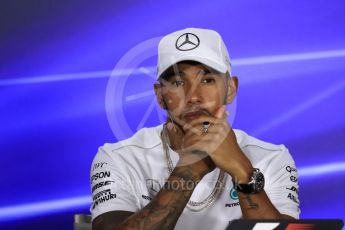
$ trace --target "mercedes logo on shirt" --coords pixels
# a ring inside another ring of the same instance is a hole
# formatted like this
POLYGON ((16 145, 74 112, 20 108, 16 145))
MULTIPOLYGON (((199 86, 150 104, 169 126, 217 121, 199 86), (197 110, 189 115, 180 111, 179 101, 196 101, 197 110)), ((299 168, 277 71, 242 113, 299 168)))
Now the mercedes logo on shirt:
POLYGON ((148 189, 152 196, 153 195, 154 195, 160 191, 161 187, 160 183, 156 180, 152 179, 147 179, 146 181, 146 185, 148 189))
POLYGON ((200 41, 198 37, 195 34, 191 33, 184 33, 186 34, 182 34, 176 41, 175 45, 176 49, 180 50, 181 51, 185 51, 192 50, 198 47, 200 43, 200 41))

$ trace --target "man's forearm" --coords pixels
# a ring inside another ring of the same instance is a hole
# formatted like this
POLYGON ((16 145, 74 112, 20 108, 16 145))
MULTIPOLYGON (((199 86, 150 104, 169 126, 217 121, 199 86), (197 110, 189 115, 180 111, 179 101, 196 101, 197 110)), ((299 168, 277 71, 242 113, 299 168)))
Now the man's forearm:
POLYGON ((195 178, 188 167, 182 167, 180 168, 175 168, 164 186, 158 193, 152 201, 141 210, 128 218, 117 227, 120 229, 174 229, 175 226, 181 214, 193 192, 194 189, 201 178, 195 178))
MULTIPOLYGON (((239 201, 242 212, 243 218, 248 219, 280 219, 284 217, 280 213, 275 207, 272 203, 264 190, 260 192, 253 194, 246 194, 242 192, 238 192, 239 201)), ((236 171, 232 172, 232 176, 237 184, 247 184, 250 182, 253 172, 253 167, 251 163, 242 151, 242 156, 243 158, 240 165, 237 167, 235 167, 236 171)))
POLYGON ((265 191, 263 191, 257 194, 244 194, 240 192, 238 192, 239 199, 241 210, 242 210, 243 218, 248 219, 279 219, 284 218, 284 216, 280 214, 280 213, 273 205, 269 199, 265 191))

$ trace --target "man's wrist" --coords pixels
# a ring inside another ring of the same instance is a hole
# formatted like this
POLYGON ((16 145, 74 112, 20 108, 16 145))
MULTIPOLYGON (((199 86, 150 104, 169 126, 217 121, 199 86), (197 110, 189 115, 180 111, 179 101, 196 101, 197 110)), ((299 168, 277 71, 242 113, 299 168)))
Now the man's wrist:
POLYGON ((231 154, 234 154, 236 160, 233 160, 230 165, 229 163, 229 168, 225 170, 233 179, 233 180, 238 182, 241 183, 247 183, 251 180, 251 176, 253 171, 253 167, 250 161, 243 152, 239 146, 233 150, 235 151, 231 154))
POLYGON ((238 172, 232 176, 233 180, 239 184, 245 184, 250 182, 251 181, 251 177, 253 170, 253 169, 249 170, 244 170, 240 172, 238 172))
POLYGON ((238 183, 248 183, 250 182, 253 170, 253 168, 250 162, 246 164, 243 164, 238 167, 230 174, 234 181, 238 183))
POLYGON ((234 180, 233 181, 233 185, 236 191, 241 192, 246 194, 250 194, 259 193, 264 190, 265 181, 264 176, 258 168, 254 168, 251 177, 251 179, 249 183, 245 183, 237 182, 234 180))

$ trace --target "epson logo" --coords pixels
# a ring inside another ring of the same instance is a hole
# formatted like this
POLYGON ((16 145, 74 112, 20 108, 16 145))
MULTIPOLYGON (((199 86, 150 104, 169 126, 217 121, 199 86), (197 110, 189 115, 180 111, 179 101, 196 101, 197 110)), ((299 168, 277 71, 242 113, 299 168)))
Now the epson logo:
POLYGON ((101 178, 111 177, 110 176, 110 171, 106 171, 104 172, 100 172, 93 175, 92 174, 91 181, 91 182, 95 181, 101 178))

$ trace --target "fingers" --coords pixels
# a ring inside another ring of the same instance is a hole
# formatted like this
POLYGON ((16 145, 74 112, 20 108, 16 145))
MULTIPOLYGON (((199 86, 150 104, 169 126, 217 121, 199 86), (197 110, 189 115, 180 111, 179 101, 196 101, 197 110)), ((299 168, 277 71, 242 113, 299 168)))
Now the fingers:
POLYGON ((183 150, 188 152, 192 152, 196 150, 200 151, 204 150, 206 153, 208 149, 213 140, 210 136, 206 135, 200 136, 202 135, 197 135, 189 134, 184 137, 184 138, 182 146, 183 150))
POLYGON ((215 118, 222 119, 226 118, 227 116, 225 112, 226 112, 226 107, 227 106, 223 105, 221 107, 217 109, 214 115, 215 118))
POLYGON ((220 116, 221 112, 224 118, 220 119, 213 117, 205 115, 203 115, 194 120, 189 123, 186 123, 183 127, 184 133, 191 132, 196 135, 200 135, 204 134, 203 122, 207 121, 210 122, 210 126, 207 133, 211 130, 219 130, 219 128, 224 128, 228 129, 229 125, 226 119, 227 115, 228 114, 221 110, 218 110, 218 115, 220 116))
POLYGON ((201 135, 215 133, 220 133, 224 131, 227 131, 229 127, 227 123, 224 122, 220 123, 214 123, 210 122, 210 126, 208 127, 206 133, 205 131, 202 122, 201 123, 197 123, 193 125, 187 124, 183 127, 186 136, 187 135, 191 134, 192 135, 201 135))
POLYGON ((202 124, 202 122, 207 121, 209 121, 211 124, 215 124, 223 122, 227 117, 229 113, 228 112, 225 105, 224 105, 217 109, 214 116, 202 115, 188 123, 185 124, 186 127, 194 126, 196 124, 202 124))
POLYGON ((216 142, 225 138, 228 134, 230 129, 228 125, 220 124, 210 124, 212 125, 208 128, 207 132, 204 132, 202 125, 198 125, 190 128, 191 129, 186 129, 185 133, 184 138, 195 138, 199 140, 200 141, 204 141, 209 138, 215 142, 216 142))
POLYGON ((191 153, 196 153, 200 152, 205 153, 208 155, 212 155, 213 152, 221 146, 224 141, 227 135, 223 135, 216 132, 213 133, 199 136, 190 134, 183 142, 183 143, 182 147, 183 151, 191 153))
POLYGON ((205 121, 207 121, 211 123, 211 124, 215 124, 219 122, 217 118, 210 116, 204 115, 202 115, 188 123, 187 123, 182 127, 184 128, 188 128, 192 127, 196 125, 200 125, 201 128, 201 124, 205 121))
POLYGON ((219 119, 214 117, 205 115, 202 115, 188 123, 186 123, 183 127, 184 130, 187 130, 193 127, 199 127, 199 130, 202 126, 203 122, 207 121, 210 122, 211 126, 215 124, 221 123, 225 120, 221 119, 219 119))
POLYGON ((195 135, 201 135, 203 132, 202 126, 201 124, 197 125, 193 125, 195 126, 189 124, 185 124, 183 127, 183 129, 185 133, 186 136, 187 134, 191 133, 195 135))

